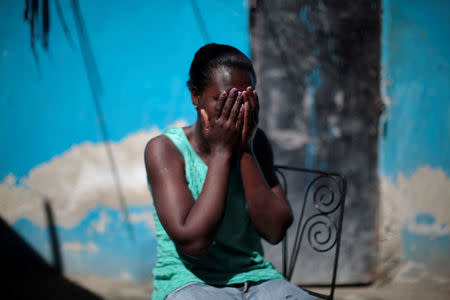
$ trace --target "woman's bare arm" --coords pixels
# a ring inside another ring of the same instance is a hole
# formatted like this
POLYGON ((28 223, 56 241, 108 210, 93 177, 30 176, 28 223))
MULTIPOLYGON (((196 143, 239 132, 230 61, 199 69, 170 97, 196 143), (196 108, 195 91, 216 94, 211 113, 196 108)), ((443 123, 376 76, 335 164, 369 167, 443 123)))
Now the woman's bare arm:
POLYGON ((145 150, 145 159, 148 181, 151 187, 154 204, 161 223, 170 237, 178 248, 185 253, 192 256, 203 256, 212 242, 221 223, 225 209, 233 149, 240 140, 240 133, 242 129, 243 113, 240 109, 240 101, 234 101, 237 96, 226 95, 217 101, 216 114, 210 121, 204 111, 201 111, 204 133, 209 142, 211 150, 209 156, 208 170, 202 190, 195 202, 185 179, 185 170, 184 159, 181 153, 171 141, 165 136, 159 136, 148 143, 145 150))
POLYGON ((225 208, 230 167, 231 155, 218 153, 211 158, 203 188, 197 200, 194 200, 185 179, 184 159, 179 151, 166 136, 161 136, 148 143, 145 152, 145 159, 148 178, 151 187, 154 204, 160 220, 167 233, 181 251, 192 256, 203 256, 212 242, 223 217, 225 208))
POLYGON ((253 140, 253 147, 254 151, 247 151, 242 154, 240 163, 245 195, 250 216, 253 223, 256 229, 261 235, 265 239, 270 243, 275 244, 282 240, 288 227, 292 224, 293 218, 292 210, 276 177, 273 165, 273 154, 268 140, 263 131, 258 129, 253 140))
POLYGON ((292 224, 293 216, 291 208, 287 200, 281 187, 278 183, 273 166, 273 154, 268 140, 263 131, 257 128, 259 108, 258 96, 252 88, 248 87, 243 95, 245 105, 240 164, 246 200, 251 219, 257 231, 270 243, 275 244, 282 240, 288 227, 292 224))

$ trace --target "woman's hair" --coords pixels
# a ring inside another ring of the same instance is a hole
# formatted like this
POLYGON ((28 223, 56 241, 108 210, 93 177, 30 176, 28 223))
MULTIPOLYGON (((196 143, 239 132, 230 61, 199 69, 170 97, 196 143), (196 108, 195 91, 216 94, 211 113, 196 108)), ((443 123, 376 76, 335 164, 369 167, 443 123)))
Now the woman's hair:
POLYGON ((247 56, 237 49, 231 46, 219 44, 211 43, 200 48, 196 53, 192 62, 189 73, 189 79, 187 82, 188 88, 192 91, 194 88, 201 93, 207 85, 211 78, 212 71, 219 67, 226 66, 224 67, 236 68, 250 73, 256 84, 256 75, 252 64, 247 56))

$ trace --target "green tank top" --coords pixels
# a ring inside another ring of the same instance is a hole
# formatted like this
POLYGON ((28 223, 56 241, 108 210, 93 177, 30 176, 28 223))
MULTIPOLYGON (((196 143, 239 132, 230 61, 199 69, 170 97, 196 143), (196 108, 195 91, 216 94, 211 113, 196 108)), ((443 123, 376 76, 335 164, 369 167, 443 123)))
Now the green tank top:
MULTIPOLYGON (((214 285, 227 285, 241 283, 248 281, 257 282, 263 280, 283 278, 281 274, 263 257, 263 251, 259 235, 251 222, 245 199, 239 165, 237 164, 231 169, 225 214, 217 235, 206 256, 200 259, 192 258, 178 251, 161 224, 154 208, 154 215, 156 227, 157 247, 157 261, 153 271, 153 279, 154 291, 152 295, 152 300, 162 300, 173 291, 189 283, 196 282, 206 283, 214 285)), ((183 155, 185 162, 185 173, 186 181, 194 199, 197 199, 202 189, 206 176, 208 167, 200 158, 192 148, 182 128, 167 129, 163 134, 170 138, 183 155)))

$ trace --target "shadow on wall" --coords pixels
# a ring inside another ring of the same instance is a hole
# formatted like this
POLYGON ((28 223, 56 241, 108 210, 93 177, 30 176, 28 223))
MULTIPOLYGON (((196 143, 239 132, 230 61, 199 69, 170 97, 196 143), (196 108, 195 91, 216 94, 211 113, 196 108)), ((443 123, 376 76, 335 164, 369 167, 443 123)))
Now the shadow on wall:
POLYGON ((1 259, 2 273, 5 277, 2 280, 3 287, 2 292, 3 299, 32 299, 36 298, 43 299, 81 299, 92 300, 101 298, 65 278, 62 274, 62 268, 59 245, 53 221, 51 207, 47 201, 45 207, 47 214, 49 228, 54 228, 50 230, 55 266, 51 266, 45 262, 43 258, 0 217, 0 242, 1 246, 0 255, 1 259))

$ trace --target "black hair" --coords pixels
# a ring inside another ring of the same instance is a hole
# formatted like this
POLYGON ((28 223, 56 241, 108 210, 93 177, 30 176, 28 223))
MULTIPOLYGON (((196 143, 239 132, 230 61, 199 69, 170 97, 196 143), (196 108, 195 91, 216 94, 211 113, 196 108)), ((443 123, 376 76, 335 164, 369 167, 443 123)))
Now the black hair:
POLYGON ((255 83, 256 83, 256 75, 252 64, 249 58, 239 50, 231 46, 212 43, 202 47, 196 52, 189 71, 189 80, 187 81, 187 85, 190 90, 195 89, 201 94, 211 78, 211 72, 215 69, 222 66, 239 69, 250 73, 255 83))

